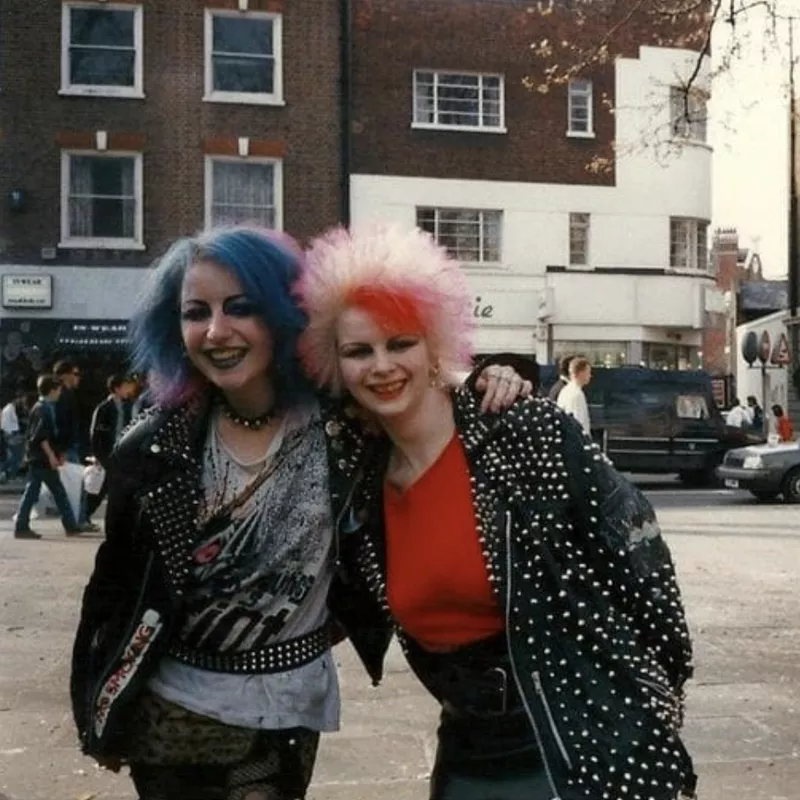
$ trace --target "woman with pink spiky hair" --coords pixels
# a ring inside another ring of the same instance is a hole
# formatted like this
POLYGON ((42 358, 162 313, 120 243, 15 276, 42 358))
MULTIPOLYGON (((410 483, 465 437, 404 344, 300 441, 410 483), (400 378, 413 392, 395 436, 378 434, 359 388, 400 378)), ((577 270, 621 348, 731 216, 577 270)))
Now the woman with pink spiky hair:
MULTIPOLYGON (((380 618, 395 628, 411 667, 443 708, 430 800, 673 800, 694 795, 693 764, 679 737, 684 683, 691 674, 691 644, 671 558, 648 501, 616 472, 572 417, 544 398, 522 398, 498 417, 485 413, 472 392, 454 388, 448 376, 467 365, 470 353, 470 299, 460 267, 421 230, 377 227, 352 232, 336 231, 313 242, 296 289, 309 321, 299 343, 306 370, 320 385, 343 398, 341 413, 326 423, 339 457, 331 472, 332 486, 349 501, 340 526, 340 557, 345 567, 331 595, 339 602, 350 601, 377 631, 380 618)), ((374 648, 360 653, 374 681, 380 678, 384 651, 374 648)))

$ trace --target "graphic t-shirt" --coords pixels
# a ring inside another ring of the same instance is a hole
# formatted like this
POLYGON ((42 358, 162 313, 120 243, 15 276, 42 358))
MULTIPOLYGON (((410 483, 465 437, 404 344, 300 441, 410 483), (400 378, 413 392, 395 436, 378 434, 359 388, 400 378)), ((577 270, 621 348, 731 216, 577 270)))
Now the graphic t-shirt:
MULTIPOLYGON (((332 530, 325 442, 318 409, 289 412, 263 459, 251 464, 241 463, 225 448, 212 421, 204 452, 202 524, 193 554, 193 566, 184 619, 177 637, 189 647, 223 653, 251 650, 308 633, 327 621, 327 595, 332 575, 331 561, 332 530)), ((329 653, 312 663, 292 671, 270 675, 231 675, 207 672, 165 657, 149 687, 170 701, 229 724, 266 729, 304 726, 319 730, 335 730, 338 724, 339 695, 334 666, 329 653)))

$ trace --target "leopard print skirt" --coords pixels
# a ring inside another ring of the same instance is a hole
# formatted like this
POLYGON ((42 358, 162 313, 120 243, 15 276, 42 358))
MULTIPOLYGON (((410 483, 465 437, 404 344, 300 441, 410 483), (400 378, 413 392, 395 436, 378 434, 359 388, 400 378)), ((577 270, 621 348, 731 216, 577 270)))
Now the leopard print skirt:
POLYGON ((305 728, 263 731, 231 726, 189 711, 147 691, 141 698, 132 722, 128 756, 133 780, 141 800, 303 800, 310 782, 319 742, 319 733, 305 728))

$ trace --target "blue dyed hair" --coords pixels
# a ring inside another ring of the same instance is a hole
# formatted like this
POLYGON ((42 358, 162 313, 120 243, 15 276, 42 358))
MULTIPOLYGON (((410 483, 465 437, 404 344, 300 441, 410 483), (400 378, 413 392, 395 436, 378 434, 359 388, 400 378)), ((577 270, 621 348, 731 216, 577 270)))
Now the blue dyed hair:
POLYGON ((303 252, 290 236, 252 227, 219 228, 177 241, 152 269, 131 320, 129 330, 135 369, 148 373, 157 402, 169 406, 179 405, 209 386, 192 365, 184 351, 181 330, 180 299, 184 276, 191 265, 198 261, 210 261, 230 271, 238 280, 246 297, 257 306, 272 338, 273 353, 270 374, 274 388, 276 405, 280 408, 292 407, 307 398, 312 391, 310 383, 304 374, 297 353, 297 342, 307 323, 307 317, 293 296, 293 286, 302 267, 303 252))

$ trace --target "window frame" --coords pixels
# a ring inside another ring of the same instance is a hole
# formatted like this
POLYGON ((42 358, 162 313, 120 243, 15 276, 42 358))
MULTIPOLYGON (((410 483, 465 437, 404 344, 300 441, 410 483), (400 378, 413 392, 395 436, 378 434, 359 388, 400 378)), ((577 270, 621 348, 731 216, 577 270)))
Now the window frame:
POLYGON ((265 157, 247 157, 207 154, 205 158, 204 169, 204 217, 206 228, 215 226, 212 215, 213 201, 213 168, 214 162, 220 162, 255 165, 260 164, 270 164, 274 166, 274 181, 275 213, 274 230, 283 232, 284 212, 283 181, 283 160, 279 158, 265 157))
POLYGON ((569 212, 569 245, 568 262, 570 266, 583 267, 589 266, 590 262, 591 240, 591 213, 587 212, 569 212), (580 229, 584 231, 584 259, 580 261, 573 260, 573 242, 572 238, 574 229, 580 229), (586 218, 581 221, 577 218, 586 218))
POLYGON ((474 208, 458 206, 415 205, 415 221, 418 227, 430 233, 438 245, 445 248, 452 257, 457 260, 462 267, 478 269, 502 267, 503 261, 503 233, 504 213, 502 209, 482 208, 474 208), (440 241, 440 212, 467 212, 479 214, 479 245, 481 260, 473 261, 466 261, 459 258, 445 244, 440 241), (486 245, 486 236, 484 215, 488 213, 499 215, 499 237, 497 260, 484 260, 483 255, 486 245), (428 231, 420 225, 420 211, 428 209, 434 211, 434 232, 428 231))
POLYGON ((204 12, 204 102, 281 106, 285 105, 283 81, 283 14, 274 12, 248 11, 220 8, 206 8, 204 12), (227 17, 260 20, 270 19, 273 24, 272 30, 274 67, 273 72, 273 91, 268 93, 216 90, 213 84, 213 34, 214 18, 227 17))
POLYGON ((144 48, 143 4, 86 2, 81 0, 71 0, 62 4, 61 37, 61 83, 59 94, 64 95, 119 98, 124 99, 144 99, 143 74, 144 48), (92 84, 72 84, 70 79, 71 65, 70 57, 71 39, 71 13, 72 9, 87 9, 105 11, 125 11, 133 14, 134 48, 135 52, 134 63, 134 86, 111 86, 92 84))
POLYGON ((671 269, 689 270, 704 273, 710 273, 711 262, 708 251, 708 235, 709 221, 700 218, 688 217, 669 217, 669 263, 671 269), (679 224, 684 226, 684 232, 682 236, 684 249, 688 255, 687 264, 677 264, 674 255, 674 245, 676 241, 674 234, 674 226, 679 224))
POLYGON ((412 129, 453 131, 502 134, 507 133, 505 113, 505 76, 501 73, 480 72, 467 70, 454 70, 415 68, 412 72, 412 106, 411 125, 412 129), (437 121, 441 114, 437 101, 436 90, 438 78, 443 74, 474 77, 481 79, 479 87, 479 110, 478 117, 482 120, 481 104, 483 103, 483 78, 497 78, 499 82, 499 122, 497 126, 481 125, 462 125, 442 123, 437 121), (422 73, 431 73, 434 77, 434 122, 417 121, 418 82, 417 76, 422 73))
POLYGON ((698 88, 688 88, 689 113, 691 117, 698 108, 703 115, 695 119, 687 119, 684 113, 684 99, 687 95, 687 90, 680 86, 670 86, 669 104, 670 122, 670 138, 674 141, 698 144, 708 145, 708 108, 709 98, 706 92, 698 88), (693 101, 698 104, 693 110, 693 101))
POLYGON ((595 138, 594 123, 594 85, 592 80, 584 78, 577 78, 569 81, 567 88, 567 136, 575 138, 595 138), (587 97, 587 130, 583 131, 575 128, 573 125, 574 121, 573 116, 573 104, 575 95, 583 96, 587 97), (577 89, 577 84, 586 84, 589 89, 581 92, 577 89))
POLYGON ((58 247, 64 249, 105 249, 128 250, 146 250, 143 235, 143 212, 144 202, 143 179, 143 153, 123 150, 104 151, 80 149, 66 149, 61 151, 61 190, 60 239, 58 247), (71 161, 73 156, 104 158, 132 158, 134 162, 134 193, 136 202, 134 220, 134 238, 86 237, 75 237, 70 235, 69 224, 69 212, 71 161))

